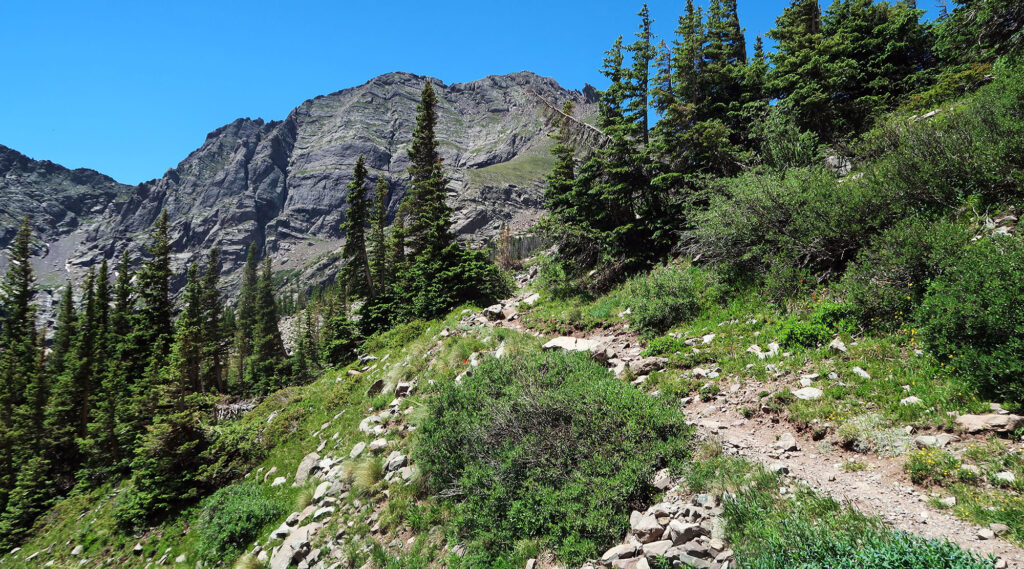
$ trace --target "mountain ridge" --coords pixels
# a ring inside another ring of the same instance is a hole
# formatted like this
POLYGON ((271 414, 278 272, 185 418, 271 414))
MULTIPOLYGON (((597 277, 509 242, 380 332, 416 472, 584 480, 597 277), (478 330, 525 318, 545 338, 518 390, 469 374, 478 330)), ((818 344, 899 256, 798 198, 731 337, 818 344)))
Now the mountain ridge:
MULTIPOLYGON (((373 184, 380 175, 389 180, 388 216, 393 216, 407 187, 407 151, 422 84, 430 80, 439 92, 439 142, 450 179, 449 202, 456 212, 453 229, 460 239, 481 242, 495 236, 503 224, 518 228, 532 225, 543 209, 543 182, 549 163, 550 108, 572 99, 582 119, 597 112, 593 90, 569 91, 552 79, 525 71, 448 85, 436 78, 398 71, 376 76, 362 84, 304 100, 280 120, 240 118, 209 131, 202 144, 160 177, 130 187, 91 169, 70 170, 48 161, 36 161, 12 150, 34 177, 34 186, 24 182, 0 161, 0 191, 14 196, 24 191, 59 190, 51 201, 74 215, 60 224, 50 219, 64 211, 51 205, 53 216, 33 223, 41 242, 36 267, 44 287, 51 288, 128 249, 136 263, 150 226, 164 208, 170 212, 176 274, 214 245, 222 249, 226 289, 237 287, 237 272, 252 241, 275 257, 275 270, 287 270, 307 285, 329 282, 337 268, 336 255, 344 240, 339 228, 344 215, 347 186, 356 157, 364 154, 373 184), (69 210, 60 203, 78 195, 90 208, 69 210), (59 183, 79 176, 86 184, 59 183)), ((22 202, 0 204, 0 219, 8 221, 0 234, 0 248, 7 245, 21 216, 39 217, 46 209, 22 202)))

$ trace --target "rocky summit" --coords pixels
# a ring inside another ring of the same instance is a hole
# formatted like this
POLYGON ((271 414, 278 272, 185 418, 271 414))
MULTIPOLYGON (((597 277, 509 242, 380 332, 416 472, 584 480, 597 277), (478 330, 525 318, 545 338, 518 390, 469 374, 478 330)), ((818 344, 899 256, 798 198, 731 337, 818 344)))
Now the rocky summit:
POLYGON ((388 214, 392 217, 408 185, 408 151, 420 92, 426 80, 433 83, 439 99, 438 139, 449 178, 449 204, 454 208, 453 229, 460 239, 480 242, 495 236, 504 224, 514 229, 532 225, 542 212, 544 179, 550 168, 551 118, 566 101, 574 102, 576 118, 584 120, 596 112, 594 90, 568 91, 554 81, 526 71, 448 86, 436 79, 407 73, 392 73, 376 77, 363 85, 307 100, 281 121, 241 118, 208 134, 204 144, 158 179, 130 187, 92 170, 69 170, 50 162, 34 160, 0 146, 0 249, 9 245, 21 216, 29 215, 40 238, 36 268, 43 284, 58 285, 106 259, 115 259, 126 247, 136 259, 147 234, 162 209, 170 212, 175 274, 184 275, 183 267, 215 246, 221 248, 226 288, 235 289, 249 243, 256 242, 273 256, 276 271, 286 271, 305 285, 328 281, 338 269, 337 256, 345 238, 339 229, 346 207, 347 188, 357 156, 365 155, 372 186, 381 175, 389 181, 388 214))

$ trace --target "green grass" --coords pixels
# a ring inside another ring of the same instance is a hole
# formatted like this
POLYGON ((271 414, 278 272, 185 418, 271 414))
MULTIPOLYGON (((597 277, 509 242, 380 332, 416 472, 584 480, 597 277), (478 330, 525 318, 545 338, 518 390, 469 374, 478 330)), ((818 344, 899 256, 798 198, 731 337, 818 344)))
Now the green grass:
POLYGON ((466 169, 466 175, 472 184, 478 186, 486 185, 501 186, 512 184, 520 186, 529 186, 532 182, 543 181, 554 165, 554 159, 549 153, 550 143, 546 143, 532 150, 509 161, 478 168, 466 169))

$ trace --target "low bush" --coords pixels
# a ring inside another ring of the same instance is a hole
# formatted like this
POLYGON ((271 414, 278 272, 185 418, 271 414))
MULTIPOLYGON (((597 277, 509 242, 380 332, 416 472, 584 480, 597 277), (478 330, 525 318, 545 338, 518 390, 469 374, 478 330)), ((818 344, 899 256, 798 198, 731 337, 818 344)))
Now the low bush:
POLYGON ((201 513, 194 529, 197 535, 196 546, 197 555, 202 560, 208 562, 217 562, 234 558, 243 553, 248 545, 260 537, 259 532, 268 524, 285 515, 290 510, 267 486, 250 483, 243 483, 226 487, 216 492, 202 502, 201 513))
POLYGON ((922 301, 929 282, 941 274, 947 266, 969 242, 970 234, 967 227, 960 224, 914 217, 899 223, 876 237, 868 247, 862 251, 843 277, 841 287, 857 318, 865 327, 887 332, 897 330, 909 319, 912 312, 922 301))
POLYGON ((927 540, 902 532, 885 529, 878 521, 867 517, 828 498, 817 495, 809 491, 799 491, 793 499, 784 500, 769 492, 755 491, 742 492, 732 501, 726 503, 724 512, 728 533, 743 567, 753 569, 779 569, 827 567, 833 569, 873 568, 878 569, 991 569, 992 563, 947 541, 927 540))
POLYGON ((648 396, 613 377, 609 371, 585 355, 544 352, 487 360, 459 385, 443 381, 429 404, 429 412, 418 432, 413 451, 431 492, 455 498, 453 522, 469 540, 469 555, 485 566, 509 553, 512 545, 524 539, 535 539, 557 551, 562 563, 577 564, 618 541, 627 529, 629 511, 643 508, 657 491, 649 484, 656 469, 679 465, 687 454, 691 433, 683 415, 668 401, 648 396))
POLYGON ((724 290, 716 274, 706 269, 689 266, 663 266, 630 279, 621 289, 622 303, 630 307, 630 323, 643 334, 649 336, 663 333, 673 326, 695 317, 722 298, 724 290))
POLYGON ((836 334, 853 332, 853 327, 848 318, 850 307, 844 304, 826 302, 818 305, 806 320, 795 316, 789 318, 780 325, 779 337, 782 345, 789 348, 796 347, 817 347, 827 342, 836 334))
POLYGON ((728 266, 734 273, 766 275, 775 270, 779 284, 794 285, 805 277, 793 278, 803 271, 822 281, 836 278, 875 236, 914 214, 932 218, 956 211, 969 201, 980 209, 1014 201, 1024 185, 1024 72, 1019 68, 1003 67, 994 82, 982 88, 969 102, 925 120, 891 119, 869 134, 858 148, 858 161, 867 164, 860 173, 841 180, 825 168, 790 169, 784 174, 750 172, 720 183, 707 208, 691 215, 693 229, 684 236, 688 252, 728 266))
POLYGON ((940 449, 927 448, 916 451, 910 454, 905 462, 904 467, 912 482, 919 485, 941 484, 958 476, 960 468, 960 461, 951 454, 940 449))
POLYGON ((982 239, 971 245, 929 289, 916 316, 924 343, 930 352, 948 365, 951 373, 972 383, 983 395, 1015 402, 1024 401, 1024 280, 1020 276, 1024 270, 1024 241, 1011 237, 982 239))

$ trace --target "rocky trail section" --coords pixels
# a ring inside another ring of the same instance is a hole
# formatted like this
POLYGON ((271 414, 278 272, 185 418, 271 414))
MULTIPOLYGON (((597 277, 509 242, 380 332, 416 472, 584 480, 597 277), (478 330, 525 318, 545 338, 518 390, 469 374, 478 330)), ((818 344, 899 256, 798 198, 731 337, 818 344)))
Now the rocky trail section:
MULTIPOLYGON (((764 414, 748 419, 740 415, 740 408, 761 408, 760 394, 789 387, 783 380, 767 383, 727 378, 726 389, 709 401, 689 397, 682 400, 684 410, 702 438, 720 440, 725 452, 759 463, 785 476, 794 484, 805 484, 841 502, 849 504, 867 514, 880 517, 893 527, 925 538, 946 539, 974 552, 998 558, 996 567, 1024 568, 1024 550, 1000 537, 1001 527, 979 527, 928 505, 929 494, 912 483, 904 471, 901 459, 850 451, 828 443, 823 444, 800 432, 778 415, 764 414), (848 461, 868 462, 870 466, 864 471, 848 472, 841 467, 848 461)), ((544 348, 588 352, 621 375, 628 366, 635 377, 634 384, 641 388, 650 373, 661 369, 667 361, 663 358, 642 357, 640 337, 627 329, 619 328, 611 331, 597 330, 551 339, 544 348)), ((538 332, 525 328, 519 317, 519 311, 527 309, 539 298, 534 294, 522 294, 464 319, 463 324, 504 327, 539 336, 538 332)), ((990 431, 1003 431, 1020 418, 1002 413, 979 416, 962 416, 958 422, 964 438, 990 431)), ((946 433, 918 436, 914 443, 920 447, 947 444, 962 438, 946 433)), ((630 564, 601 561, 605 566, 642 568, 643 547, 637 546, 630 564)), ((689 371, 697 377, 718 378, 718 371, 714 365, 689 371)), ((764 359, 779 356, 777 345, 769 345, 767 352, 758 347, 764 359)), ((791 378, 813 398, 808 379, 791 378)), ((714 337, 692 338, 692 346, 714 342, 714 337)), ((669 496, 683 494, 683 487, 668 487, 669 496)), ((623 545, 637 545, 633 536, 623 545)))

